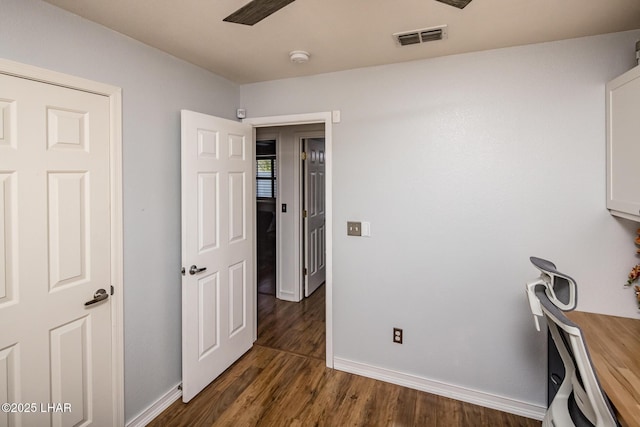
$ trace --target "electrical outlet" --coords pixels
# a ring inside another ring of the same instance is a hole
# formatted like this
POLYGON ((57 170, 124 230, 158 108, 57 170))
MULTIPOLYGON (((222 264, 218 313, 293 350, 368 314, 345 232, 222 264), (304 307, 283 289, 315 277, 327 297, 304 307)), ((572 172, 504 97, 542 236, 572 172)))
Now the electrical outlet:
POLYGON ((403 342, 403 330, 399 328, 393 328, 393 342, 395 343, 402 344, 403 342))

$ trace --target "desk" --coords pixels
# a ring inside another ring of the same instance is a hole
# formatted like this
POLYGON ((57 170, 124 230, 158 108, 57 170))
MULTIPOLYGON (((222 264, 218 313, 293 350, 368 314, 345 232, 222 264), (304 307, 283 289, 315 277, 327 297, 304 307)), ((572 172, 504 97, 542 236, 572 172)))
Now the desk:
POLYGON ((640 319, 635 319, 574 311, 565 313, 571 320, 580 326, 600 383, 616 410, 620 423, 626 427, 640 427, 640 319))

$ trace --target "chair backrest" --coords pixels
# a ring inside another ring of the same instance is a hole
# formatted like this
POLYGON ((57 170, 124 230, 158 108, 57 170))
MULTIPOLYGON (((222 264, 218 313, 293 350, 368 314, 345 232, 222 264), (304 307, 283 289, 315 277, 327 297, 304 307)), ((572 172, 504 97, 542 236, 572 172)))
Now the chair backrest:
MULTIPOLYGON (((568 401, 560 406, 568 409, 568 414, 575 426, 586 425, 614 427, 618 425, 615 415, 606 396, 603 392, 592 364, 588 349, 584 341, 580 327, 569 319, 552 303, 544 289, 540 286, 536 291, 536 295, 539 299, 551 334, 565 367, 565 382, 570 382, 571 393, 568 397, 568 401)), ((555 426, 566 425, 556 421, 555 426)), ((553 418, 559 419, 557 410, 553 418)), ((555 397, 562 399, 561 395, 555 397)))
POLYGON ((607 397, 601 388, 590 358, 580 327, 565 316, 563 311, 573 310, 576 306, 577 296, 576 282, 568 276, 558 271, 553 263, 539 258, 532 257, 531 261, 542 273, 540 280, 528 284, 529 297, 538 300, 540 312, 536 313, 532 304, 534 315, 543 315, 547 321, 548 329, 557 348, 565 368, 565 377, 545 416, 546 425, 565 426, 583 426, 614 427, 619 425, 607 397))
POLYGON ((552 303, 564 311, 574 310, 577 305, 577 286, 575 280, 566 274, 559 272, 553 262, 541 258, 533 257, 529 257, 532 264, 541 271, 541 277, 546 283, 545 290, 552 303))

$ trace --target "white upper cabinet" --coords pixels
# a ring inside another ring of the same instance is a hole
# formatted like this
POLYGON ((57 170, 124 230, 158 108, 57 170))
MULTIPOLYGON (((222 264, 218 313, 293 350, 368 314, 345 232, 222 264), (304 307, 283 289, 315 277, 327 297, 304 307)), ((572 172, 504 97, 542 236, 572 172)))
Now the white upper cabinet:
POLYGON ((640 222, 640 65, 606 84, 607 149, 607 206, 611 214, 640 222))

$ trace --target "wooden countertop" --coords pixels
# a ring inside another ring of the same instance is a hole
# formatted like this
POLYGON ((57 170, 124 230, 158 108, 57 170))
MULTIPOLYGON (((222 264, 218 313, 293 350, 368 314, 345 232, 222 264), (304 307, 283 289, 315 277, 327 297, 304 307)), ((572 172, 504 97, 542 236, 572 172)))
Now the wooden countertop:
POLYGON ((614 406, 621 424, 626 427, 640 427, 640 319, 628 318, 574 311, 565 314, 581 328, 594 366, 600 383, 614 406))

